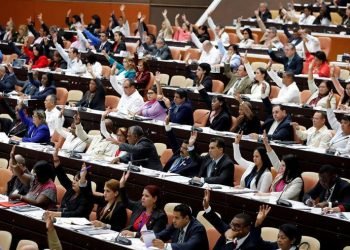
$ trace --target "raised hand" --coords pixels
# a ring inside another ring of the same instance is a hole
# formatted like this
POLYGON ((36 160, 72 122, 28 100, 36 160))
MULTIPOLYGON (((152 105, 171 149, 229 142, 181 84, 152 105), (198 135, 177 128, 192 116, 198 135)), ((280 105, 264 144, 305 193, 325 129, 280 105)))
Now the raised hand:
POLYGON ((258 17, 259 17, 259 10, 258 9, 254 11, 255 16, 258 17))
POLYGON ((124 12, 125 8, 125 5, 123 3, 120 7, 120 11, 123 12, 124 12))
POLYGON ((80 173, 80 181, 81 183, 85 183, 86 181, 87 169, 85 161, 82 165, 82 167, 80 173))
POLYGON ((165 10, 162 12, 163 17, 167 17, 167 9, 163 9, 165 10))
POLYGON ((330 77, 333 78, 335 77, 335 66, 336 65, 332 64, 330 66, 330 77))
POLYGON ((67 12, 66 16, 69 17, 71 13, 71 9, 70 8, 67 12))
POLYGON ((137 15, 137 19, 141 19, 142 15, 140 11, 139 11, 137 15))
POLYGON ((27 17, 27 21, 28 25, 31 25, 32 23, 32 19, 31 15, 28 19, 27 17))
POLYGON ((257 227, 261 225, 267 216, 271 209, 271 207, 267 205, 261 205, 259 208, 259 212, 258 212, 255 224, 255 227, 257 227))
POLYGON ((60 150, 56 148, 53 153, 53 164, 56 169, 60 164, 60 160, 58 156, 58 151, 60 150))
POLYGON ((130 175, 130 171, 126 171, 128 172, 123 172, 123 174, 120 180, 119 179, 119 184, 120 188, 126 187, 125 186, 125 184, 128 179, 130 175))
POLYGON ((310 73, 310 70, 312 72, 314 66, 315 60, 312 60, 309 64, 309 69, 308 67, 310 73))
POLYGON ((204 191, 203 203, 203 207, 205 210, 209 207, 210 199, 210 191, 208 188, 205 190, 204 191))
POLYGON ((185 22, 187 22, 187 19, 185 14, 182 14, 182 20, 185 22))
POLYGON ((165 125, 169 125, 170 122, 170 118, 168 114, 165 118, 165 125))
POLYGON ((189 143, 188 146, 191 147, 193 146, 197 138, 198 133, 197 131, 193 131, 192 130, 191 135, 189 139, 189 143))
POLYGON ((176 13, 175 19, 178 19, 180 15, 179 12, 177 15, 176 13))
POLYGON ((241 132, 236 135, 234 143, 237 144, 239 144, 241 140, 243 133, 243 131, 241 132))
POLYGON ((80 124, 81 121, 79 113, 78 112, 73 116, 74 120, 74 121, 76 125, 80 124))
POLYGON ((243 16, 240 16, 239 18, 238 16, 237 23, 241 23, 241 22, 243 18, 243 16))
POLYGON ((161 73, 158 71, 157 70, 155 77, 155 79, 156 83, 160 83, 161 79, 161 73))

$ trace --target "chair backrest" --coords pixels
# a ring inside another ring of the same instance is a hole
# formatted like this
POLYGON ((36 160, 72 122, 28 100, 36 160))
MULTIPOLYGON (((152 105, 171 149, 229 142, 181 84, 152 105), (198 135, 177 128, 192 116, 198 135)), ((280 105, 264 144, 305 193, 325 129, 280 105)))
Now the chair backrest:
POLYGON ((160 76, 160 83, 163 85, 168 85, 169 83, 169 78, 170 78, 169 74, 161 73, 160 76))
POLYGON ((160 160, 161 161, 163 168, 166 164, 170 159, 173 155, 173 153, 172 149, 165 149, 162 154, 161 153, 160 160))
POLYGON ((229 40, 230 44, 236 44, 240 42, 240 40, 236 34, 234 33, 227 33, 229 37, 229 40))
POLYGON ((283 33, 278 32, 277 34, 279 39, 282 44, 287 44, 288 42, 288 37, 283 33))
POLYGON ((154 145, 156 148, 158 156, 161 156, 166 149, 167 149, 167 145, 164 143, 154 143, 154 145))
POLYGON ((223 93, 224 89, 224 83, 222 81, 218 80, 212 80, 212 92, 217 93, 223 93))
POLYGON ((332 39, 329 37, 318 37, 318 38, 320 42, 320 47, 323 52, 324 50, 324 52, 327 56, 328 57, 330 52, 332 43, 332 39))
POLYGON ((350 76, 350 71, 345 69, 340 69, 340 74, 339 78, 343 80, 347 80, 350 76))
POLYGON ((109 107, 113 109, 117 107, 120 99, 119 97, 112 95, 106 95, 105 98, 105 108, 107 109, 109 107))
POLYGON ((83 96, 83 92, 80 90, 69 90, 68 95, 67 102, 69 102, 69 104, 74 103, 75 103, 81 100, 83 96))
POLYGON ((263 62, 252 62, 251 64, 251 68, 252 67, 254 71, 258 68, 261 68, 259 67, 266 69, 267 65, 267 63, 263 62))
MULTIPOLYGON (((201 210, 203 211, 199 211, 196 217, 196 219, 206 228, 204 229, 214 228, 214 226, 205 218, 204 218, 203 214, 204 216, 205 211, 201 210)), ((220 217, 221 219, 221 215, 219 213, 215 213, 220 217)))
POLYGON ((137 44, 135 43, 131 43, 127 42, 125 43, 127 51, 131 54, 129 55, 134 55, 136 53, 137 49, 137 44))
POLYGON ((344 250, 350 250, 350 246, 347 246, 342 249, 344 250))
POLYGON ((221 236, 219 232, 214 228, 210 228, 206 230, 209 246, 209 250, 215 249, 214 248, 216 243, 220 237, 221 236))
POLYGON ((278 86, 270 86, 270 93, 269 97, 270 99, 275 98, 278 96, 280 89, 278 86))
POLYGON ((300 245, 299 249, 302 250, 319 250, 320 248, 320 243, 316 238, 308 236, 302 236, 301 241, 301 245, 300 245), (309 243, 307 244, 302 244, 304 242, 309 243))
POLYGON ((186 79, 185 76, 179 75, 173 75, 171 78, 170 83, 169 85, 171 86, 184 87, 186 83, 186 79))
POLYGON ((171 225, 173 221, 173 213, 170 213, 166 212, 168 220, 168 225, 171 225))
POLYGON ((252 34, 254 41, 255 44, 259 44, 259 38, 258 34, 254 33, 252 33, 252 34))
POLYGON ((12 117, 8 114, 0 114, 0 118, 2 118, 9 119, 12 123, 13 121, 12 117))
POLYGON ((3 55, 3 59, 2 63, 5 64, 12 63, 13 61, 14 60, 18 58, 18 55, 14 53, 15 54, 7 55, 3 55))
POLYGON ((0 168, 5 168, 5 170, 8 166, 8 160, 4 158, 0 158, 0 168))
POLYGON ((11 170, 4 168, 0 168, 0 194, 5 194, 7 191, 7 185, 8 181, 12 178, 12 174, 11 170))
POLYGON ((261 230, 261 236, 264 241, 268 241, 275 242, 277 239, 277 235, 278 237, 279 230, 278 228, 270 227, 262 227, 261 230))
POLYGON ((57 87, 56 89, 57 105, 65 105, 67 103, 68 95, 68 90, 65 88, 61 87, 57 87))
POLYGON ((11 245, 12 239, 12 234, 10 232, 4 231, 0 231, 0 249, 5 250, 9 250, 11 245))
POLYGON ((241 178, 246 169, 246 168, 240 165, 236 164, 234 164, 234 181, 233 185, 235 186, 240 185, 241 178))
POLYGON ((32 247, 29 249, 39 249, 38 244, 36 242, 29 240, 21 240, 18 242, 18 246, 17 244, 16 250, 21 250, 23 246, 24 247, 30 247, 28 246, 32 247))
POLYGON ((182 203, 166 203, 164 207, 164 211, 167 213, 171 213, 172 215, 174 208, 178 205, 182 203))
POLYGON ((284 72, 284 65, 280 63, 272 63, 271 66, 271 70, 273 70, 277 72, 284 72))
POLYGON ((158 32, 157 30, 157 26, 153 24, 146 24, 146 25, 148 29, 148 33, 150 34, 154 34, 152 35, 157 36, 158 32))
POLYGON ((331 11, 330 16, 331 14, 332 24, 337 25, 343 24, 342 23, 342 17, 336 12, 332 12, 331 11))
POLYGON ((319 177, 318 173, 314 172, 303 172, 302 175, 301 174, 304 184, 304 193, 306 193, 310 191, 317 183, 319 179, 319 177))
POLYGON ((181 60, 181 49, 177 47, 169 47, 171 52, 172 58, 174 60, 181 60))
POLYGON ((279 10, 270 10, 271 15, 272 19, 273 19, 277 18, 279 14, 279 10))
POLYGON ((209 117, 209 113, 210 111, 206 109, 196 109, 193 114, 194 124, 194 126, 199 127, 205 127, 207 123, 209 117))
POLYGON ((185 86, 183 87, 192 87, 194 83, 193 79, 189 78, 186 78, 185 82, 185 86))
POLYGON ((232 117, 232 124, 230 130, 230 131, 234 131, 233 130, 236 126, 237 122, 237 118, 233 116, 232 117))
POLYGON ((302 105, 303 104, 305 104, 311 96, 312 94, 310 90, 304 90, 300 92, 300 97, 302 105))
POLYGON ((102 65, 102 77, 107 78, 105 79, 109 79, 110 77, 111 72, 111 68, 110 67, 106 65, 102 65))
POLYGON ((341 96, 339 94, 334 94, 334 96, 336 100, 336 106, 337 108, 340 102, 341 98, 341 96))
POLYGON ((57 205, 60 205, 62 201, 62 199, 66 191, 66 189, 60 184, 54 184, 56 185, 57 193, 57 205))
POLYGON ((201 51, 199 49, 195 48, 190 48, 186 50, 184 54, 184 58, 187 58, 189 55, 189 59, 194 60, 199 60, 199 59, 201 55, 201 51))

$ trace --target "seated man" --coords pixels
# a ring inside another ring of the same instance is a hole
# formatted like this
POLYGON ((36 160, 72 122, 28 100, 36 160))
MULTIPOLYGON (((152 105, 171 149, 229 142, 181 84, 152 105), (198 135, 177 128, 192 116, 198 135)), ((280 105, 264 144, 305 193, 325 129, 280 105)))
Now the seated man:
MULTIPOLYGON (((55 123, 57 122, 59 115, 60 117, 60 112, 57 108, 57 99, 56 95, 52 94, 47 96, 44 102, 45 108, 46 108, 45 112, 46 118, 46 122, 49 128, 50 132, 50 136, 52 136, 54 132, 56 126, 55 123)), ((64 121, 64 117, 61 117, 60 122, 62 123, 61 126, 63 125, 64 121)))
MULTIPOLYGON (((26 135, 27 129, 26 124, 22 121, 18 111, 20 109, 18 105, 15 108, 15 110, 10 106, 6 99, 0 99, 0 105, 2 110, 4 110, 3 113, 8 113, 13 119, 13 121, 9 120, 11 119, 3 118, 1 120, 1 132, 5 132, 9 137, 11 136, 15 136, 22 137, 26 135)), ((21 109, 22 109, 25 114, 27 115, 27 111, 28 107, 23 104, 21 109)))
POLYGON ((166 41, 162 38, 157 38, 156 42, 156 46, 152 52, 151 53, 150 52, 151 56, 158 58, 162 60, 173 60, 171 52, 169 48, 165 42, 166 41))
POLYGON ((276 52, 269 49, 268 53, 272 61, 283 64, 284 65, 284 69, 287 73, 288 70, 294 74, 300 74, 302 73, 303 65, 303 60, 296 52, 295 44, 294 46, 292 43, 289 43, 284 46, 284 54, 281 58, 276 55, 276 52))
POLYGON ((203 182, 215 184, 220 184, 229 186, 233 186, 233 181, 234 165, 232 161, 228 155, 224 153, 225 144, 223 139, 218 137, 210 139, 209 149, 209 153, 205 156, 200 156, 195 152, 194 148, 194 144, 196 140, 197 136, 197 132, 193 131, 189 141, 188 147, 188 151, 193 161, 197 162, 200 167, 198 175, 194 179, 203 182))
POLYGON ((304 195, 303 201, 306 205, 310 206, 314 206, 322 208, 327 207, 336 207, 340 205, 350 203, 350 184, 346 181, 342 179, 337 175, 335 166, 330 165, 323 165, 319 171, 319 180, 316 186, 310 191, 304 195))
POLYGON ((320 111, 316 111, 313 116, 312 120, 314 125, 310 128, 306 130, 301 130, 299 124, 295 122, 292 123, 293 126, 295 130, 297 137, 299 137, 301 141, 306 141, 306 145, 311 147, 322 148, 326 149, 327 148, 332 136, 326 125, 325 126, 326 120, 326 115, 324 112, 320 111))
POLYGON ((160 249, 169 250, 192 250, 197 249, 204 250, 208 250, 209 248, 208 240, 205 228, 199 221, 192 216, 192 212, 189 206, 184 204, 180 204, 175 207, 173 213, 173 224, 162 231, 156 234, 157 239, 153 240, 153 246, 160 249), (169 241, 171 243, 165 243, 169 241))
POLYGON ((0 92, 4 92, 7 93, 13 91, 15 86, 16 81, 16 77, 14 73, 13 72, 11 65, 8 66, 10 73, 6 73, 6 69, 5 66, 0 65, 0 92))
POLYGON ((188 149, 188 140, 184 140, 181 145, 179 145, 176 137, 169 124, 169 116, 167 116, 165 120, 165 126, 166 134, 172 150, 173 155, 168 161, 162 170, 166 172, 176 173, 185 176, 192 177, 198 173, 197 165, 195 161, 193 161, 189 154, 188 149))
POLYGON ((232 96, 238 93, 243 94, 250 94, 251 92, 252 82, 249 77, 247 73, 246 69, 244 65, 240 65, 237 70, 236 75, 232 72, 229 64, 225 63, 224 66, 224 74, 230 79, 229 83, 225 86, 224 93, 228 95, 232 96))
MULTIPOLYGON (((90 155, 93 157, 101 157, 106 156, 110 157, 114 156, 116 152, 118 147, 111 142, 104 139, 101 135, 93 136, 87 134, 84 130, 81 124, 80 120, 80 116, 78 113, 74 115, 74 119, 76 128, 76 134, 79 138, 82 141, 90 144, 86 152, 86 154, 90 155)), ((113 124, 111 120, 108 121, 110 122, 106 126, 109 131, 113 131, 113 124)))
POLYGON ((210 191, 205 189, 205 193, 203 201, 203 207, 205 211, 203 215, 215 228, 221 235, 214 248, 219 250, 230 249, 250 250, 257 249, 262 249, 260 248, 263 244, 263 241, 261 237, 261 229, 260 227, 267 215, 270 211, 271 207, 264 205, 260 206, 254 226, 252 222, 252 219, 249 215, 244 213, 236 214, 230 223, 230 225, 228 225, 224 222, 221 219, 209 205, 210 199, 210 191))
POLYGON ((301 103, 300 96, 300 92, 298 87, 295 81, 294 80, 294 73, 290 71, 285 71, 283 74, 283 78, 281 79, 277 74, 275 71, 268 71, 268 73, 271 78, 280 88, 277 98, 274 98, 270 101, 274 104, 278 104, 293 103, 299 104, 301 103))
MULTIPOLYGON (((20 194, 21 195, 25 195, 27 194, 29 190, 29 186, 26 185, 21 182, 18 176, 14 175, 13 167, 12 169, 10 166, 10 170, 11 170, 13 174, 12 178, 8 181, 7 186, 7 190, 6 195, 9 196, 14 193, 20 194)), ((24 157, 21 155, 17 154, 13 156, 17 164, 17 167, 21 169, 21 171, 28 174, 30 173, 26 166, 26 162, 24 157)), ((12 157, 10 157, 9 162, 9 166, 13 165, 12 157)))
POLYGON ((118 141, 115 141, 116 144, 119 145, 119 150, 128 152, 123 156, 115 158, 111 163, 117 163, 121 162, 126 163, 130 162, 135 165, 141 166, 145 168, 148 168, 161 171, 162 167, 158 154, 154 145, 152 141, 144 136, 144 130, 139 126, 133 126, 128 129, 127 137, 128 143, 122 143, 118 141))
POLYGON ((199 65, 201 63, 207 63, 210 65, 220 64, 221 58, 220 51, 209 41, 207 40, 203 42, 202 47, 202 52, 200 57, 198 61, 199 65))
POLYGON ((348 153, 350 152, 350 116, 346 115, 343 116, 340 123, 338 121, 334 113, 334 110, 329 107, 331 107, 330 100, 332 99, 332 95, 331 97, 327 99, 327 116, 328 122, 331 126, 331 128, 335 131, 335 135, 334 136, 329 142, 329 149, 331 149, 335 150, 341 154, 348 153))
POLYGON ((102 50, 106 51, 108 54, 111 49, 112 45, 108 40, 108 33, 106 32, 102 32, 99 34, 99 38, 97 37, 93 34, 87 29, 85 29, 84 28, 83 33, 91 42, 91 46, 92 44, 96 50, 96 52, 102 52, 102 50))
POLYGON ((118 105, 115 111, 116 111, 120 114, 129 115, 129 114, 134 115, 140 110, 144 103, 143 98, 140 94, 136 88, 136 84, 133 80, 129 79, 127 79, 123 82, 122 86, 117 82, 116 77, 115 75, 114 75, 110 77, 110 81, 112 85, 112 86, 121 96, 120 101, 119 99, 118 105))

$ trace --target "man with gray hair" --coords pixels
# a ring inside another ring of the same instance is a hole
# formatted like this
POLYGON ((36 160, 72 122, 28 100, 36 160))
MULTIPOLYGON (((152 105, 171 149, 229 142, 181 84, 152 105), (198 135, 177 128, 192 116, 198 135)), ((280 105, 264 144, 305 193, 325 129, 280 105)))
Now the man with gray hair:
POLYGON ((18 154, 16 155, 14 154, 15 150, 15 144, 11 150, 9 162, 10 170, 12 171, 13 175, 12 177, 7 184, 7 190, 6 195, 9 196, 12 194, 15 194, 26 195, 29 190, 29 186, 27 186, 21 182, 19 178, 13 173, 13 168, 10 166, 14 165, 17 165, 21 170, 22 171, 26 173, 29 173, 29 171, 26 167, 26 163, 24 158, 23 156, 18 154))
POLYGON ((149 139, 145 137, 143 129, 139 126, 133 126, 128 129, 127 138, 128 143, 120 143, 116 142, 119 146, 119 150, 128 152, 125 156, 115 158, 111 163, 117 163, 121 162, 126 163, 130 162, 134 165, 142 166, 143 167, 161 171, 162 167, 158 154, 153 142, 149 139))
MULTIPOLYGON (((51 94, 53 95, 48 95, 45 100, 44 103, 46 109, 45 112, 46 118, 46 122, 49 128, 50 132, 50 136, 52 136, 56 127, 56 121, 59 119, 60 113, 56 106, 57 102, 57 98, 56 95, 51 94)), ((63 125, 64 121, 64 116, 61 120, 62 124, 60 125, 63 125)))
POLYGON ((17 81, 16 80, 15 74, 12 72, 9 73, 11 74, 6 73, 6 69, 5 66, 0 65, 0 92, 3 92, 8 93, 14 90, 15 85, 17 81))
MULTIPOLYGON (((162 60, 169 60, 173 59, 172 57, 171 52, 169 48, 165 42, 166 41, 162 38, 157 38, 156 43, 156 47, 151 53, 151 55, 162 60)), ((174 59, 178 59, 179 58, 174 58, 174 59)))

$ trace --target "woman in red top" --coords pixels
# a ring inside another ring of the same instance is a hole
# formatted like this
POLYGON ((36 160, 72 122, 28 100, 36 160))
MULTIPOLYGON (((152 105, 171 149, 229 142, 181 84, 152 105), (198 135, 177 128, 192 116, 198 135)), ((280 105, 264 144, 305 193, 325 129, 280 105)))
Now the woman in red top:
POLYGON ((314 74, 318 74, 319 77, 330 77, 330 68, 327 59, 326 54, 322 51, 318 51, 313 55, 307 51, 306 50, 305 56, 306 54, 306 59, 303 70, 303 74, 307 74, 309 65, 313 60, 314 62, 312 72, 314 74))
POLYGON ((150 74, 150 70, 149 65, 145 59, 140 59, 142 60, 138 60, 137 66, 137 70, 135 80, 137 90, 138 89, 144 89, 148 84, 150 80, 151 75, 150 74))
POLYGON ((39 44, 35 44, 33 47, 33 51, 30 50, 26 42, 23 47, 24 53, 29 57, 30 61, 31 64, 32 62, 32 69, 37 68, 43 68, 48 67, 49 63, 49 62, 48 58, 44 55, 43 50, 43 46, 42 48, 39 44))

